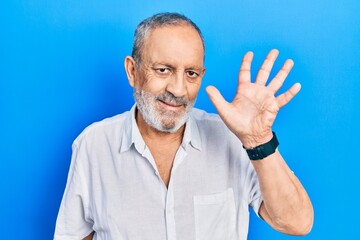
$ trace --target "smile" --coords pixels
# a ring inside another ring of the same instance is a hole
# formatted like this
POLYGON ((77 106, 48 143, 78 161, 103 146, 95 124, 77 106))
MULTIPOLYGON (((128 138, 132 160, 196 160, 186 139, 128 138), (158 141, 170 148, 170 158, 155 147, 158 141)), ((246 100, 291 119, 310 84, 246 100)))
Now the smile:
POLYGON ((177 109, 175 110, 179 109, 179 108, 184 106, 183 104, 179 104, 175 103, 167 102, 160 100, 158 100, 162 106, 165 106, 166 108, 175 109, 173 110, 177 109))

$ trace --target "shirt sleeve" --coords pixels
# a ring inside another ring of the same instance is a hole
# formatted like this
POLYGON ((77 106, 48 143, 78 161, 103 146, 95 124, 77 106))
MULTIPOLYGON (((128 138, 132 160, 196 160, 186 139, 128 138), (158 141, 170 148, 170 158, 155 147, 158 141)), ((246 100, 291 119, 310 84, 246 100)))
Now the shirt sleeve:
POLYGON ((249 195, 249 201, 250 199, 249 205, 254 211, 257 215, 259 217, 260 217, 259 212, 261 204, 263 201, 263 199, 261 193, 258 179, 254 170, 254 175, 252 179, 251 180, 251 189, 249 195))
POLYGON ((54 240, 60 240, 64 239, 69 240, 82 239, 92 232, 92 222, 87 215, 88 215, 88 193, 86 184, 86 180, 84 177, 84 163, 82 157, 87 156, 80 151, 75 143, 74 143, 72 148, 73 152, 65 190, 60 207, 56 223, 54 238, 54 240))
POLYGON ((255 170, 246 152, 244 151, 243 150, 243 155, 247 160, 248 164, 247 168, 247 172, 246 177, 247 175, 246 182, 246 186, 248 190, 248 197, 249 205, 254 211, 257 215, 259 217, 260 217, 259 212, 260 207, 263 200, 261 193, 259 181, 255 170))

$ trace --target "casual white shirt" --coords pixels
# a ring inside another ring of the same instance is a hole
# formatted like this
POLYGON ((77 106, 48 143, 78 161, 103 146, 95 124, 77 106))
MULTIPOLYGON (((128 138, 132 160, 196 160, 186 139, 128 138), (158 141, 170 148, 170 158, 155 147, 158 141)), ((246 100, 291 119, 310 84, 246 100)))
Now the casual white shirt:
POLYGON ((130 111, 93 124, 84 130, 73 143, 73 154, 66 187, 57 219, 54 240, 82 239, 95 230, 94 239, 101 240, 203 240, 238 240, 247 239, 249 219, 249 205, 257 214, 262 200, 258 180, 252 165, 238 138, 227 128, 218 115, 210 114, 197 109, 193 109, 187 122, 182 143, 176 154, 171 172, 170 182, 167 189, 159 174, 155 162, 138 129, 135 118, 135 105, 130 111))

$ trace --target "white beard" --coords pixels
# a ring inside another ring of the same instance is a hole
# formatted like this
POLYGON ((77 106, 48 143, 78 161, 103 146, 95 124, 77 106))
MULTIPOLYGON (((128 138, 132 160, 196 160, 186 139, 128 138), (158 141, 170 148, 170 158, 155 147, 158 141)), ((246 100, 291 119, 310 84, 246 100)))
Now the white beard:
POLYGON ((186 100, 188 99, 174 97, 171 93, 167 92, 161 95, 155 95, 140 89, 135 89, 134 94, 138 110, 140 111, 145 122, 150 126, 161 132, 175 133, 177 131, 185 124, 189 116, 189 112, 190 112, 196 100, 192 101, 186 100), (156 102, 161 100, 162 101, 174 103, 179 104, 183 104, 185 107, 185 111, 182 113, 172 111, 160 110, 156 108, 156 102))

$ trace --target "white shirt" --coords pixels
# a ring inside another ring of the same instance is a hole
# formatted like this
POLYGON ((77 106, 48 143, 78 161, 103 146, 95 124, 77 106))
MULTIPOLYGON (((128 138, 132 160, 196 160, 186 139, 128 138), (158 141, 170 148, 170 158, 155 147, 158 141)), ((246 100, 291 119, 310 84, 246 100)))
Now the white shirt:
POLYGON ((153 158, 140 133, 136 123, 134 106, 130 111, 93 124, 84 130, 73 143, 73 154, 66 187, 57 219, 54 240, 82 239, 95 230, 94 239, 100 240, 177 240, 234 240, 247 239, 250 205, 257 214, 262 200, 258 180, 252 165, 238 138, 229 131, 218 115, 210 114, 194 108, 187 122, 182 143, 176 154, 168 187, 162 181, 153 158))

